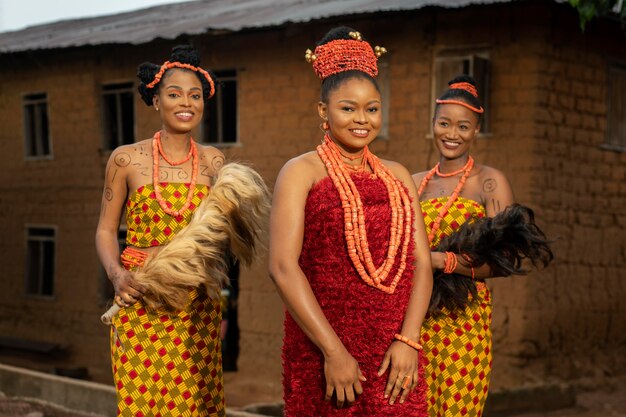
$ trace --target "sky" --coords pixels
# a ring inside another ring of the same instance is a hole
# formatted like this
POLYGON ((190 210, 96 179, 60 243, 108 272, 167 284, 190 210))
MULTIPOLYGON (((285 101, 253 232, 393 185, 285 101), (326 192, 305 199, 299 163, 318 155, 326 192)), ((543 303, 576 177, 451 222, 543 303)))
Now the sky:
POLYGON ((180 2, 189 0, 0 0, 0 32, 3 32, 22 29, 28 26, 75 18, 99 16, 140 9, 163 4, 180 2))

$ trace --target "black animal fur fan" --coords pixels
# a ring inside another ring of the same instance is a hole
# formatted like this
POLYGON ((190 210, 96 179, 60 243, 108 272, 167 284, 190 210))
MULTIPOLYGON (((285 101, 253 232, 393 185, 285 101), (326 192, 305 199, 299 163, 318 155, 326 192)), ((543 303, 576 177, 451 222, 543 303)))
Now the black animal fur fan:
MULTIPOLYGON (((443 252, 447 251, 457 254, 465 254, 472 260, 470 266, 477 268, 485 264, 489 266, 494 277, 506 277, 512 275, 525 275, 530 271, 524 267, 524 261, 528 260, 535 267, 545 267, 553 260, 553 254, 546 236, 535 223, 533 209, 517 204, 513 204, 492 218, 484 218, 472 223, 465 223, 458 232, 443 239, 435 250, 443 252)), ((444 307, 451 311, 462 311, 478 294, 471 277, 454 273, 445 275, 441 270, 434 273, 434 284, 428 312, 437 316, 444 307)))

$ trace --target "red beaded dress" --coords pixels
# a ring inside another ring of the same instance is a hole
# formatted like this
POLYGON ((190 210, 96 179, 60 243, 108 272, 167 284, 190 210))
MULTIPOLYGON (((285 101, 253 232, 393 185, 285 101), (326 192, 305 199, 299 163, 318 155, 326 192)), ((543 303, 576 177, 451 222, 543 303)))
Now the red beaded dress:
MULTIPOLYGON (((287 313, 282 357, 284 370, 283 381, 286 417, 375 416, 405 416, 418 417, 427 415, 425 395, 426 388, 422 377, 416 390, 410 393, 404 404, 389 405, 383 395, 389 372, 379 377, 377 373, 386 351, 394 339, 394 334, 400 332, 411 291, 413 272, 413 241, 410 245, 407 266, 393 294, 388 294, 365 283, 359 276, 348 254, 344 232, 344 213, 339 194, 329 176, 312 186, 306 201, 303 244, 299 262, 326 317, 346 348, 357 361, 367 380, 362 383, 364 391, 352 405, 339 409, 335 405, 324 401, 325 384, 323 355, 303 332, 291 316, 287 313)), ((382 180, 368 173, 353 173, 351 177, 358 189, 364 207, 368 242, 375 264, 380 265, 385 257, 389 240, 389 227, 391 220, 388 192, 382 180)), ((400 262, 397 258, 390 276, 394 276, 400 262)))

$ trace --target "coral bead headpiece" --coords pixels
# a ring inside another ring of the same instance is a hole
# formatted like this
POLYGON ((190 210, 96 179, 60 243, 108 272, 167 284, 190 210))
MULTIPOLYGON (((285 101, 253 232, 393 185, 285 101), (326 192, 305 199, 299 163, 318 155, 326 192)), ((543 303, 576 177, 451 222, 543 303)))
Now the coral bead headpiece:
POLYGON ((470 83, 466 82, 460 82, 458 83, 454 83, 449 86, 450 89, 461 89, 466 91, 473 95, 474 97, 478 98, 478 93, 476 87, 470 83))
POLYGON ((309 49, 305 52, 305 58, 307 62, 312 63, 315 73, 323 80, 330 76, 341 72, 353 70, 364 72, 372 77, 376 77, 378 73, 377 62, 377 58, 388 51, 383 47, 377 46, 373 47, 367 42, 362 40, 360 32, 350 32, 349 34, 352 39, 342 39, 334 40, 316 47, 314 52, 309 49))
POLYGON ((165 72, 169 69, 174 68, 178 68, 190 70, 196 72, 198 72, 204 76, 208 82, 210 86, 210 90, 208 98, 210 98, 214 95, 215 91, 214 81, 209 73, 205 70, 199 67, 175 61, 174 62, 166 61, 161 66, 159 70, 152 81, 148 84, 146 84, 146 88, 154 88, 161 80, 165 72))
MULTIPOLYGON (((442 100, 437 98, 436 103, 439 104, 455 104, 460 105, 480 114, 484 113, 483 107, 477 108, 463 101, 454 99, 446 99, 442 100)), ((458 83, 454 83, 449 86, 449 90, 458 89, 466 91, 478 99, 478 93, 475 86, 470 83, 466 82, 460 82, 458 83)))

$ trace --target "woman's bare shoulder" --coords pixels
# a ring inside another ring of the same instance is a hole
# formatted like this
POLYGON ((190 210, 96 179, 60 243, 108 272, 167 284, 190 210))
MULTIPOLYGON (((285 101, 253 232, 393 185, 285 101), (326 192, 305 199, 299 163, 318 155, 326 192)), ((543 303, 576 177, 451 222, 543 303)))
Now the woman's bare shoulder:
POLYGON ((139 161, 151 156, 151 139, 146 139, 141 141, 130 144, 122 145, 113 150, 109 158, 109 163, 113 163, 120 168, 125 168, 131 166, 139 161))

